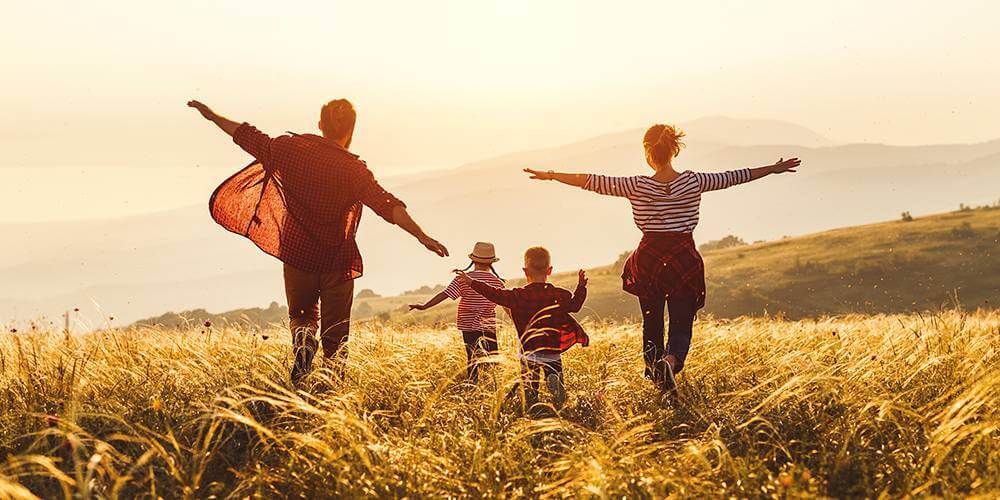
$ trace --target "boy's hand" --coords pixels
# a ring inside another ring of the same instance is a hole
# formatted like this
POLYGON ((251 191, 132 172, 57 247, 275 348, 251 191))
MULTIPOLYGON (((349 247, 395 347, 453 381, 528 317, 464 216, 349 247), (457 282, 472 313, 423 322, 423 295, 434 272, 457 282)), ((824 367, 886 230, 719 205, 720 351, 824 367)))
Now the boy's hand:
POLYGON ((473 280, 470 276, 463 271, 459 270, 456 270, 455 272, 459 279, 461 283, 465 284, 466 285, 470 285, 473 280))
POLYGON ((422 304, 411 304, 408 306, 410 311, 416 310, 423 311, 427 309, 426 305, 422 304))
POLYGON ((581 269, 578 274, 578 281, 579 285, 586 286, 588 283, 588 279, 584 270, 581 269))

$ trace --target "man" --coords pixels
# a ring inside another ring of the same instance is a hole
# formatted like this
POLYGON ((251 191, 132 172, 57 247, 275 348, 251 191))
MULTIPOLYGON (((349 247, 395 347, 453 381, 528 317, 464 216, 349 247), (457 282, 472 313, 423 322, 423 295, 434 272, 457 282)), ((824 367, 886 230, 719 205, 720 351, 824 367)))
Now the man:
POLYGON ((284 279, 293 339, 294 363, 291 373, 292 383, 297 383, 310 371, 313 358, 319 346, 315 336, 320 322, 323 353, 327 359, 345 358, 353 296, 353 280, 363 274, 362 260, 355 238, 363 204, 391 223, 397 225, 412 235, 429 250, 445 258, 448 250, 439 242, 425 234, 408 213, 404 203, 381 187, 363 161, 349 151, 356 120, 355 110, 348 100, 339 99, 327 103, 321 110, 319 125, 322 136, 290 134, 272 138, 246 123, 235 122, 219 115, 197 100, 187 103, 233 138, 234 142, 254 157, 256 162, 224 182, 215 192, 210 203, 213 218, 228 229, 248 237, 264 251, 284 262, 284 279))

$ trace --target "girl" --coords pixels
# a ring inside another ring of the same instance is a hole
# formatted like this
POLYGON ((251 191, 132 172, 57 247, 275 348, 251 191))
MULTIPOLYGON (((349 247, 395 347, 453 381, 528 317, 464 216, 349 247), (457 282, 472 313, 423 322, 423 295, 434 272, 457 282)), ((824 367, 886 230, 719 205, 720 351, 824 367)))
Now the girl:
POLYGON ((791 172, 801 164, 798 158, 782 159, 772 165, 714 173, 675 170, 672 162, 684 145, 681 139, 684 134, 670 125, 657 124, 648 129, 643 140, 646 161, 655 174, 624 177, 612 177, 593 174, 573 174, 525 169, 533 179, 553 180, 600 194, 627 198, 631 202, 634 222, 643 234, 642 240, 626 262, 622 275, 624 290, 638 297, 643 319, 643 351, 647 377, 664 390, 674 391, 677 386, 673 375, 683 368, 690 345, 695 314, 705 303, 704 263, 695 246, 692 233, 698 222, 702 193, 723 189, 770 175, 791 172), (669 332, 664 346, 664 309, 669 311, 669 332))
MULTIPOLYGON (((496 332, 495 304, 473 290, 467 283, 456 277, 445 290, 433 297, 427 303, 410 305, 410 310, 426 310, 449 298, 453 300, 460 299, 457 312, 457 327, 462 333, 467 356, 467 379, 474 383, 478 381, 478 366, 482 358, 499 354, 496 332)), ((496 288, 504 288, 504 283, 492 266, 500 260, 495 255, 494 244, 485 242, 477 242, 469 257, 472 263, 463 271, 476 268, 467 274, 472 278, 488 284, 496 288)))

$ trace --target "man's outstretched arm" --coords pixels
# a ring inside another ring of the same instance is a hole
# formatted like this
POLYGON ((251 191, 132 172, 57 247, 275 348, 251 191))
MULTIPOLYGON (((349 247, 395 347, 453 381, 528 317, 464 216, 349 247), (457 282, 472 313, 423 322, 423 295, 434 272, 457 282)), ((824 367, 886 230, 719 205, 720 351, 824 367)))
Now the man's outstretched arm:
POLYGON ((241 124, 241 123, 230 120, 217 114, 204 104, 196 100, 191 100, 186 105, 199 111, 204 118, 216 124, 221 129, 230 136, 233 136, 241 124))
POLYGON ((411 217, 404 206, 400 205, 396 205, 393 209, 392 216, 392 222, 413 236, 424 246, 429 250, 442 257, 449 256, 448 250, 439 242, 427 235, 411 217))
POLYGON ((397 226, 413 236, 424 246, 429 250, 442 257, 448 256, 448 251, 442 244, 427 235, 408 213, 405 203, 384 189, 375 179, 371 171, 366 168, 359 168, 352 177, 357 187, 359 200, 388 222, 397 226))

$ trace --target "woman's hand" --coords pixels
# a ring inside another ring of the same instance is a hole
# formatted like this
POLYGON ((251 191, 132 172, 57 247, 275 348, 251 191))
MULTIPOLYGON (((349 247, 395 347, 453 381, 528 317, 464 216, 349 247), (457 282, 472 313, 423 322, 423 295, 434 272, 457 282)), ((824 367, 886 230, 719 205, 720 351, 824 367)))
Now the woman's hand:
POLYGON ((786 160, 780 157, 777 163, 770 165, 771 173, 778 174, 786 172, 796 172, 796 168, 800 166, 801 162, 800 158, 793 158, 786 160))
POLYGON ((586 276, 586 272, 585 271, 581 269, 578 274, 578 285, 581 286, 585 286, 587 285, 589 280, 586 276))
POLYGON ((527 168, 522 170, 529 174, 531 179, 544 180, 553 180, 553 171, 543 171, 527 168))
POLYGON ((423 311, 427 309, 427 306, 424 304, 411 304, 407 307, 409 307, 409 311, 417 310, 419 311, 423 311))
POLYGON ((586 183, 589 176, 585 174, 559 173, 551 170, 543 171, 527 168, 522 170, 529 174, 531 179, 544 180, 552 180, 572 186, 583 187, 586 183))

